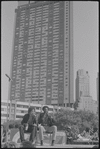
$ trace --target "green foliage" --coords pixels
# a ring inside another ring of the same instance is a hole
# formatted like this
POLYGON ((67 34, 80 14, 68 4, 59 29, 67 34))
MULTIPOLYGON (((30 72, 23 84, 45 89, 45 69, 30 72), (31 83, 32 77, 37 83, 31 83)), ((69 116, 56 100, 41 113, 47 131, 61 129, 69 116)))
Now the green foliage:
MULTIPOLYGON (((65 110, 61 109, 59 112, 55 112, 54 115, 56 122, 56 123, 58 130, 67 130, 67 127, 70 126, 72 127, 73 132, 80 133, 88 127, 89 128, 97 128, 98 130, 99 124, 99 120, 98 115, 96 115, 90 112, 82 111, 77 111, 65 110)), ((21 120, 17 120, 15 121, 9 121, 5 123, 4 124, 4 130, 8 129, 10 124, 14 125, 12 127, 18 128, 18 125, 21 124, 21 120)))
POLYGON ((79 111, 63 110, 62 108, 62 110, 56 113, 55 114, 55 119, 57 123, 58 130, 66 130, 69 125, 72 127, 73 132, 80 133, 88 127, 89 128, 95 127, 98 128, 98 116, 90 112, 83 111, 79 111))

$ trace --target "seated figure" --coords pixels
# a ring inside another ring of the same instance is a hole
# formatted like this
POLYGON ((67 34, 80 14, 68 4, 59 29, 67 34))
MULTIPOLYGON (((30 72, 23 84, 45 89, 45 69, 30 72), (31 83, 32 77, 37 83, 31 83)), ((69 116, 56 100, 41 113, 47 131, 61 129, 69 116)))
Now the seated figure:
POLYGON ((48 106, 44 106, 42 110, 43 110, 43 113, 40 113, 38 120, 39 132, 39 134, 42 147, 43 145, 43 132, 45 131, 54 133, 52 135, 52 144, 51 145, 53 146, 56 139, 57 126, 55 125, 55 121, 54 120, 48 113, 48 108, 49 110, 48 106))
POLYGON ((85 137, 86 133, 85 129, 81 134, 82 137, 85 137))
POLYGON ((92 135, 92 140, 99 141, 99 136, 97 131, 93 133, 95 134, 92 135))
POLYGON ((21 142, 26 140, 24 138, 24 133, 32 133, 30 135, 30 139, 29 139, 33 144, 33 142, 36 138, 37 132, 37 123, 36 119, 35 110, 33 107, 31 107, 28 109, 28 113, 24 115, 23 119, 20 126, 19 125, 20 136, 21 142))
POLYGON ((67 142, 65 143, 69 144, 73 144, 73 134, 71 130, 71 127, 69 126, 68 125, 66 133, 67 141, 66 139, 67 142))

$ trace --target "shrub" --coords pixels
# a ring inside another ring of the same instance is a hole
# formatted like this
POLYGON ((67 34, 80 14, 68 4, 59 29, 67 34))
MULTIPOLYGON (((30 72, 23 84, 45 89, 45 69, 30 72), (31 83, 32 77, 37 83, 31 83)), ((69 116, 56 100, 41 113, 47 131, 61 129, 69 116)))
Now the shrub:
POLYGON ((55 116, 56 123, 58 130, 66 130, 68 125, 70 125, 72 127, 73 131, 76 131, 78 133, 82 133, 86 128, 90 128, 94 127, 98 128, 98 124, 99 124, 98 120, 98 116, 90 112, 84 111, 76 111, 66 110, 68 109, 64 110, 62 109, 58 112, 56 112, 54 116, 55 116))

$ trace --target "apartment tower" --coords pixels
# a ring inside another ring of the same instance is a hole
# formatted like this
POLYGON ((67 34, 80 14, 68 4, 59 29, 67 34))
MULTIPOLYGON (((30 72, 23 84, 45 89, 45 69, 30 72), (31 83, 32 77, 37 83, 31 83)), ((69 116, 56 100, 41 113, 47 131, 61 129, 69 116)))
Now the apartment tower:
POLYGON ((36 104, 58 105, 67 107, 70 106, 71 108, 74 102, 73 97, 73 2, 69 1, 18 1, 18 6, 15 10, 15 28, 14 37, 13 54, 11 70, 11 74, 12 80, 10 88, 10 100, 25 101, 32 102, 36 104))
POLYGON ((99 104, 99 73, 97 73, 96 84, 97 96, 97 101, 99 104))

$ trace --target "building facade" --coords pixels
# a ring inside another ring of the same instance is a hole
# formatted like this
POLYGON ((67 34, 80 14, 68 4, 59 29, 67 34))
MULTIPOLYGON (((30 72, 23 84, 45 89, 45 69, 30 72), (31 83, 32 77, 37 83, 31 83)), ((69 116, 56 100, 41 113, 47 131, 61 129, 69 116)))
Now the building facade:
MULTIPOLYGON (((1 101, 1 124, 2 124, 8 120, 21 120, 23 117, 28 111, 28 109, 30 106, 35 108, 37 116, 39 116, 37 115, 41 112, 43 112, 42 108, 43 108, 44 105, 31 103, 30 105, 29 102, 25 102, 17 101, 13 100, 12 103, 9 101, 8 104, 6 100, 3 101, 1 101), (8 109, 7 107, 8 105, 8 109)), ((63 108, 64 110, 66 107, 62 107, 50 105, 48 105, 49 109, 49 110, 48 112, 53 114, 63 108)), ((67 108, 67 110, 69 110, 73 111, 75 109, 68 107, 67 108)))
POLYGON ((81 69, 77 71, 76 84, 76 102, 78 102, 81 96, 88 96, 86 97, 90 96, 90 89, 89 84, 90 86, 89 81, 90 81, 88 72, 82 69, 81 69))
MULTIPOLYGON (((10 101, 9 101, 8 105, 6 100, 3 101, 1 101, 1 122, 2 124, 7 121, 7 116, 9 121, 9 119, 12 120, 17 120, 22 119, 24 115, 28 112, 28 108, 31 106, 35 108, 36 110, 37 115, 38 113, 42 112, 42 107, 45 105, 37 104, 33 104, 32 102, 30 106, 28 102, 15 101, 13 100, 11 105, 10 101), (7 104, 8 106, 8 111, 7 108, 7 104), (11 110, 10 108, 11 106, 11 110)), ((60 109, 60 107, 55 107, 55 108, 51 105, 47 106, 49 107, 49 113, 51 113, 60 109)))
POLYGON ((80 97, 80 100, 79 101, 77 110, 81 110, 93 112, 93 113, 97 114, 97 108, 98 106, 96 101, 91 98, 93 97, 89 96, 85 97, 84 95, 84 97, 80 97))
POLYGON ((97 95, 97 100, 99 104, 99 72, 97 75, 96 81, 96 85, 97 95))
POLYGON ((97 93, 97 97, 98 109, 98 115, 99 113, 99 72, 98 75, 96 79, 96 87, 97 93))
POLYGON ((36 104, 40 104, 55 105, 67 107, 68 106, 72 107, 74 102, 73 97, 73 5, 71 1, 18 1, 18 7, 15 11, 15 31, 14 35, 13 56, 11 70, 11 76, 12 80, 10 88, 10 100, 16 100, 21 101, 32 102, 36 104))

